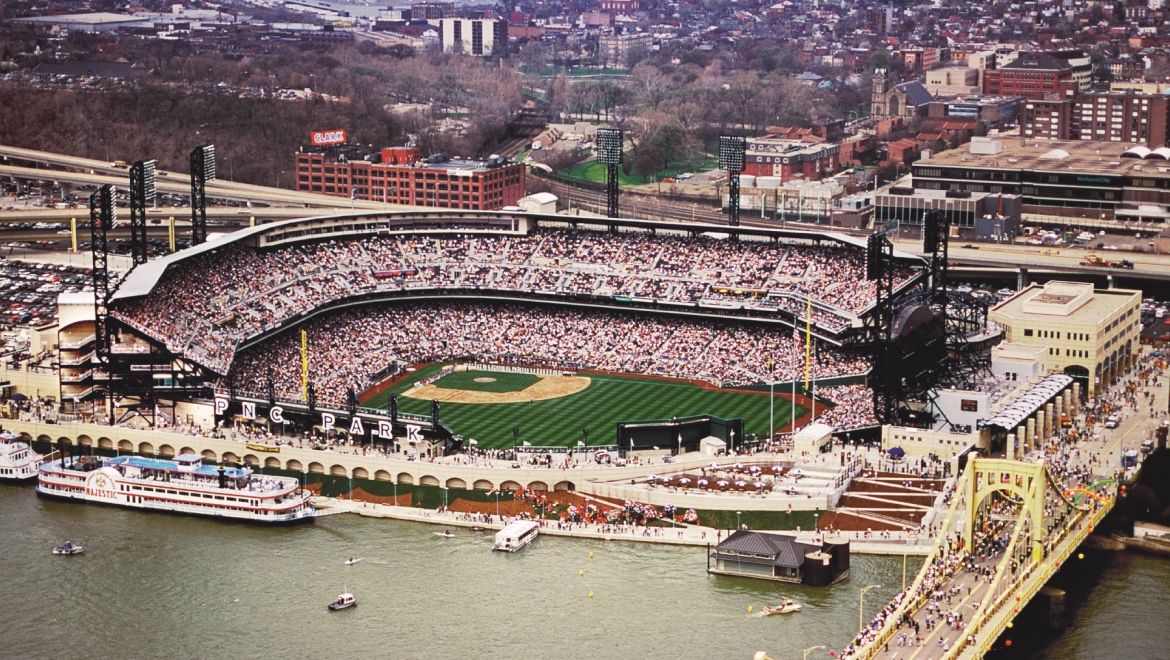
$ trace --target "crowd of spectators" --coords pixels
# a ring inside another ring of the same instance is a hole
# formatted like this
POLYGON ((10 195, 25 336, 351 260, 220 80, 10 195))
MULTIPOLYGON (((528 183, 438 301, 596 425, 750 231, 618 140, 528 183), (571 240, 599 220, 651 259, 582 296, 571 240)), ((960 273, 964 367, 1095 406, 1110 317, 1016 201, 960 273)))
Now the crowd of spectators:
MULTIPOLYGON (((569 296, 616 296, 676 302, 755 306, 765 309, 785 309, 804 318, 811 301, 813 322, 834 332, 842 329, 875 301, 875 284, 864 280, 864 250, 852 246, 779 243, 683 235, 540 229, 525 235, 393 235, 280 247, 263 252, 237 241, 171 265, 148 296, 115 302, 110 313, 135 328, 167 344, 168 348, 224 372, 230 365, 238 342, 274 327, 290 317, 343 296, 377 291, 431 288, 475 288, 532 292, 569 296)), ((909 268, 900 268, 896 276, 901 283, 912 274, 909 268)))
POLYGON ((873 405, 873 391, 861 384, 824 388, 818 388, 816 394, 835 403, 836 407, 825 413, 818 412, 817 421, 829 425, 838 430, 845 430, 873 426, 878 424, 873 405))
MULTIPOLYGON (((768 357, 774 358, 773 378, 780 381, 804 376, 805 351, 801 338, 767 328, 731 322, 687 321, 650 315, 505 304, 411 302, 378 304, 320 316, 302 326, 307 331, 312 378, 322 405, 343 407, 347 388, 363 391, 370 383, 371 374, 386 374, 386 367, 458 358, 570 369, 590 369, 635 374, 669 376, 702 380, 721 386, 749 384, 768 379, 768 357)), ((300 399, 300 333, 288 331, 240 352, 226 381, 240 391, 265 392, 270 369, 278 398, 300 399)), ((815 368, 818 378, 862 373, 868 369, 867 361, 852 354, 826 347, 818 351, 815 368)), ((851 388, 841 388, 860 403, 867 401, 851 388)), ((854 419, 854 415, 841 412, 842 419, 854 419)), ((836 394, 837 387, 821 394, 836 394)))

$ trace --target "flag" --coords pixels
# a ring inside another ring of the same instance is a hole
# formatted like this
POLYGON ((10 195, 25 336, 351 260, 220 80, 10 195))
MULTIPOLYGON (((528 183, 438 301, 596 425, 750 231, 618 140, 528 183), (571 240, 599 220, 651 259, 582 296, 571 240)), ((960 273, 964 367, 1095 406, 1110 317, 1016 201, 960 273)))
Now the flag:
POLYGON ((577 446, 580 447, 585 447, 585 443, 582 441, 577 441, 577 446))
POLYGON ((526 447, 530 447, 531 445, 531 443, 527 441, 523 441, 522 444, 522 446, 526 447))
POLYGON ((469 444, 473 446, 477 446, 478 444, 477 440, 473 439, 469 439, 469 444))

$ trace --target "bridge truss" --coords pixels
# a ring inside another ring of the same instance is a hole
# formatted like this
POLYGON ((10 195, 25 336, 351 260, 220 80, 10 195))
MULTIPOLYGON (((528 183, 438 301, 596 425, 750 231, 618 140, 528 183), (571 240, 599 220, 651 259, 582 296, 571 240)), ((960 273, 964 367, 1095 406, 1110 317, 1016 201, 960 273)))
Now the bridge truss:
POLYGON ((973 458, 955 484, 953 498, 942 521, 936 542, 914 581, 895 601, 895 610, 878 629, 868 628, 869 637, 847 658, 882 659, 897 657, 902 649, 888 645, 931 600, 931 595, 958 582, 937 566, 956 566, 972 549, 979 556, 980 545, 994 535, 1004 545, 995 558, 992 576, 966 584, 970 588, 953 609, 964 612, 964 628, 949 633, 957 636, 939 660, 982 659, 1009 625, 1114 506, 1116 486, 1111 479, 1093 483, 1094 497, 1068 497, 1076 490, 1067 488, 1042 462, 1032 463, 1003 459, 973 458), (969 604, 969 614, 961 608, 969 604))

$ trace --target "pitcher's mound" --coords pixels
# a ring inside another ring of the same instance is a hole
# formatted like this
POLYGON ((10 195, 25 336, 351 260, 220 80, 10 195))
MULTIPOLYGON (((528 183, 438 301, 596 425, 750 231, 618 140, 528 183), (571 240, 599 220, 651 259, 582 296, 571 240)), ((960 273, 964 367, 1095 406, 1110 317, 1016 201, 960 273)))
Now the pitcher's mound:
POLYGON ((478 377, 472 380, 478 383, 487 383, 496 382, 496 378, 484 377, 478 377))
MULTIPOLYGON (((418 399, 446 402, 485 404, 524 403, 560 398, 581 392, 590 386, 592 378, 580 376, 545 376, 523 390, 507 392, 493 392, 453 389, 437 387, 433 384, 409 389, 402 396, 418 399)), ((476 382, 494 381, 490 378, 474 378, 476 382)))

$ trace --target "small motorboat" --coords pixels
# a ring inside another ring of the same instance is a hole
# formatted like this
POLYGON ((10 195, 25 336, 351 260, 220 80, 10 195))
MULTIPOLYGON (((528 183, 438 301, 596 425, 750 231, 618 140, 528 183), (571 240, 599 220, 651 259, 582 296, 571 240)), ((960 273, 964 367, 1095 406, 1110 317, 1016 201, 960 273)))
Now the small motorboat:
POLYGON ((328 604, 328 610, 335 611, 346 609, 357 605, 357 600, 355 596, 348 592, 346 592, 339 595, 336 600, 328 604))
POLYGON ((482 526, 472 526, 469 531, 476 532, 481 532, 485 531, 486 528, 482 526))
POLYGON ((436 532, 435 535, 444 538, 454 538, 455 534, 449 530, 445 530, 441 532, 436 532))
POLYGON ((792 613, 801 611, 802 605, 798 602, 791 599, 785 598, 780 605, 767 605, 762 609, 761 616, 768 616, 772 615, 792 613))
POLYGON ((351 558, 344 562, 344 565, 349 566, 355 564, 360 561, 361 561, 361 558, 351 558))
POLYGON ((52 551, 54 555, 64 555, 68 556, 80 554, 84 552, 85 548, 82 546, 74 544, 70 541, 66 541, 63 545, 55 547, 52 551))

